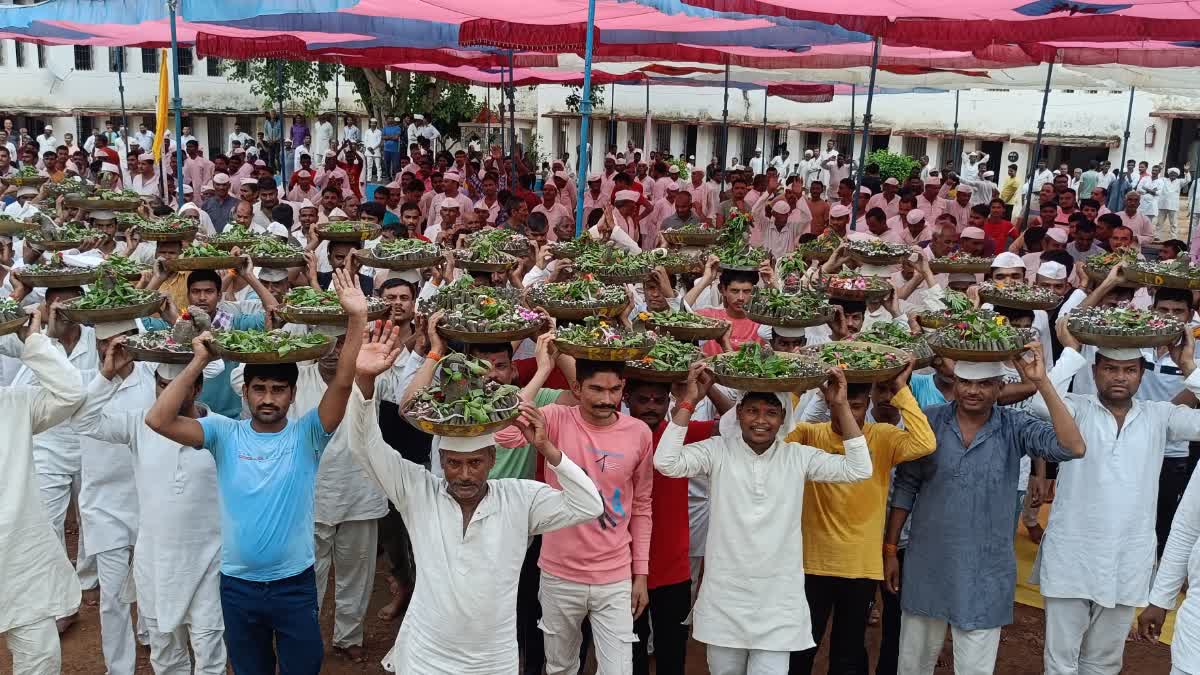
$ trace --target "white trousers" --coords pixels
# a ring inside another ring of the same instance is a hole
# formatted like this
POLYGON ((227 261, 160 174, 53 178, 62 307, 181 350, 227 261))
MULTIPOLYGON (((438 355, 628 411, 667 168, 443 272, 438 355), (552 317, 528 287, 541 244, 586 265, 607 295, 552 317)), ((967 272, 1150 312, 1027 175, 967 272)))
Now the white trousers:
POLYGON ((1155 222, 1157 233, 1159 241, 1176 238, 1177 226, 1177 211, 1173 210, 1160 209, 1155 222))
POLYGON ((1103 607, 1089 600, 1044 597, 1046 632, 1044 655, 1045 671, 1047 675, 1116 675, 1121 672, 1125 642, 1134 618, 1135 608, 1131 606, 1103 607))
POLYGON ((318 612, 322 606, 326 591, 331 563, 335 570, 335 619, 333 635, 333 646, 340 647, 363 645, 364 623, 374 581, 377 546, 377 520, 348 521, 335 526, 315 523, 315 537, 316 559, 315 566, 318 612))
POLYGON ((101 629, 101 644, 108 675, 133 675, 136 661, 136 641, 130 602, 123 602, 120 595, 130 575, 130 558, 133 547, 124 547, 95 554, 100 590, 99 610, 101 629))
POLYGON ((947 628, 951 629, 955 675, 991 675, 994 670, 1001 631, 1000 627, 975 630, 963 630, 950 625, 943 620, 903 613, 901 624, 898 671, 907 675, 932 675, 943 646, 947 628))
POLYGON ((790 652, 785 652, 722 647, 714 645, 707 645, 707 657, 710 675, 785 675, 789 672, 790 652))
POLYGON ((146 623, 151 651, 150 662, 155 675, 192 675, 193 671, 192 659, 188 651, 189 643, 195 658, 194 671, 195 675, 225 675, 227 659, 222 630, 202 630, 183 625, 178 626, 172 632, 160 632, 155 619, 147 618, 146 623))
POLYGON ((539 626, 543 632, 546 659, 545 675, 574 675, 579 669, 579 654, 582 640, 581 625, 585 618, 590 618, 598 675, 632 675, 632 644, 638 640, 633 629, 631 602, 631 579, 603 585, 591 585, 568 581, 542 571, 540 580, 539 599, 543 610, 539 626))
POLYGON ((369 182, 377 182, 380 180, 381 168, 381 156, 368 154, 365 155, 366 170, 366 180, 369 182))
POLYGON ((17 675, 60 675, 62 663, 59 636, 54 618, 46 618, 33 623, 11 628, 4 635, 7 647, 12 656, 12 674, 17 675))

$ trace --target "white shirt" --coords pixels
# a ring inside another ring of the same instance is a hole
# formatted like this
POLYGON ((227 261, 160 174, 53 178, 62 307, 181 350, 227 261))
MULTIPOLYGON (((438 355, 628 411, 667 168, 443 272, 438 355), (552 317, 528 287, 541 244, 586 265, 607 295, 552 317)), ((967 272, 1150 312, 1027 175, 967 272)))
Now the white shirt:
POLYGON ((354 143, 360 142, 361 138, 361 133, 359 128, 354 123, 343 127, 344 138, 354 143))
POLYGON ((145 178, 140 172, 132 177, 130 181, 130 189, 142 196, 161 196, 161 186, 157 176, 145 178))
POLYGON ((323 159, 325 153, 330 147, 333 135, 333 129, 332 124, 326 121, 320 121, 315 126, 313 137, 313 149, 316 157, 323 159))
POLYGON ((1159 193, 1158 210, 1178 211, 1179 203, 1181 187, 1187 181, 1183 178, 1168 178, 1163 180, 1162 188, 1159 193))
POLYGON ((368 128, 362 132, 362 139, 368 156, 378 156, 380 151, 382 140, 382 130, 378 128, 368 128))
MULTIPOLYGON (((1032 576, 1045 597, 1085 599, 1110 608, 1120 605, 1143 606, 1147 604, 1156 554, 1155 530, 1158 484, 1165 444, 1171 440, 1200 440, 1200 412, 1163 401, 1134 400, 1118 433, 1116 418, 1093 395, 1061 394, 1089 449, 1084 457, 1059 465, 1055 502, 1032 576)), ((1064 392, 1072 376, 1086 365, 1086 359, 1073 349, 1066 348, 1049 376, 1057 391, 1064 392)), ((1030 411, 1044 418, 1050 417, 1040 396, 1030 400, 1030 411)), ((1200 394, 1200 370, 1183 383, 1189 391, 1200 394)))
POLYGON ((60 143, 53 133, 49 134, 42 133, 35 138, 39 148, 39 157, 47 152, 55 151, 60 143))
MULTIPOLYGON (((113 395, 126 384, 119 378, 109 381, 97 375, 88 388, 88 399, 76 414, 76 425, 96 441, 119 445, 131 459, 141 513, 133 559, 133 574, 139 611, 157 622, 160 631, 169 632, 182 625, 204 630, 223 630, 220 596, 221 535, 219 510, 212 507, 219 501, 215 462, 210 452, 181 445, 154 432, 143 423, 148 408, 113 405, 113 395)), ((147 366, 150 396, 153 401, 153 370, 147 366)), ((209 369, 207 376, 219 374, 209 369)))
POLYGON ((754 157, 749 162, 749 166, 753 174, 757 175, 763 173, 763 163, 764 161, 762 157, 754 157))
POLYGON ((985 152, 977 162, 970 162, 970 153, 965 151, 961 154, 961 167, 960 176, 962 180, 973 182, 979 180, 979 169, 988 161, 989 157, 985 152))
MULTIPOLYGON (((632 254, 636 254, 642 252, 640 247, 620 226, 614 226, 610 238, 611 241, 617 246, 632 254)), ((602 241, 602 234, 601 236, 598 224, 587 231, 593 240, 602 241)))
POLYGON ((306 147, 303 143, 294 149, 294 171, 299 171, 301 166, 300 160, 301 156, 307 154, 312 158, 314 154, 310 152, 307 146, 306 147))
POLYGON ((153 144, 154 134, 148 130, 144 132, 139 131, 132 135, 133 137, 141 148, 145 151, 151 151, 153 144))
POLYGON ((1162 177, 1156 178, 1146 175, 1139 178, 1133 188, 1142 196, 1137 211, 1150 217, 1156 216, 1159 208, 1159 200, 1164 188, 1165 181, 1162 177))
POLYGON ((778 651, 798 651, 814 647, 802 565, 779 565, 779 561, 803 561, 803 543, 800 531, 805 481, 858 482, 871 477, 872 463, 864 436, 845 441, 845 455, 831 454, 810 446, 778 440, 759 456, 744 441, 733 410, 720 420, 720 435, 684 447, 687 428, 669 422, 654 454, 655 469, 667 477, 708 475, 710 479, 709 527, 705 548, 705 576, 694 610, 694 637, 697 641, 733 648, 778 651))
MULTIPOLYGON (((1200 481, 1190 481, 1176 510, 1170 534, 1165 546, 1149 598, 1150 603, 1168 610, 1173 609, 1180 590, 1186 578, 1191 588, 1200 588, 1200 481)), ((1200 602, 1194 593, 1186 597, 1176 616, 1171 651, 1172 667, 1181 673, 1200 672, 1200 602)))
POLYGON ((0 500, 0 573, 0 633, 47 618, 70 615, 78 609, 82 598, 78 578, 55 533, 46 511, 35 471, 35 462, 31 438, 63 424, 83 399, 83 389, 79 372, 69 364, 60 347, 42 334, 30 335, 18 354, 23 366, 40 385, 25 384, 0 388, 0 413, 6 441, 0 445, 0 460, 4 468, 0 500))
POLYGON ((557 467, 549 466, 562 484, 562 492, 536 481, 510 479, 488 480, 488 490, 464 530, 461 506, 448 494, 446 481, 404 459, 382 440, 374 401, 366 401, 357 387, 353 391, 343 426, 348 427, 350 451, 374 486, 381 487, 406 522, 416 564, 426 577, 416 588, 392 650, 382 662, 388 672, 430 675, 506 675, 517 671, 519 658, 514 623, 517 589, 529 537, 587 521, 601 516, 604 508, 598 491, 585 472, 564 455, 557 467))
POLYGON ((251 138, 248 133, 244 132, 231 132, 228 136, 228 141, 227 145, 229 154, 233 152, 233 144, 236 140, 244 150, 246 143, 251 140, 251 138))

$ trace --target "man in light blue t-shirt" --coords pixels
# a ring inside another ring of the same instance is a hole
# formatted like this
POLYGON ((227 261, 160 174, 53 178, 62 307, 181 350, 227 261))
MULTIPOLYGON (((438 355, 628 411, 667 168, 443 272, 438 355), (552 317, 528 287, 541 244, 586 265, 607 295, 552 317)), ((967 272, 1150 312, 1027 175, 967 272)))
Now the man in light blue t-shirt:
POLYGON ((318 620, 314 565, 314 487, 321 454, 343 418, 353 382, 355 366, 366 323, 367 302, 353 275, 338 269, 333 280, 342 306, 349 317, 346 338, 337 370, 317 408, 290 423, 287 414, 295 396, 298 371, 296 364, 246 365, 242 393, 251 412, 251 419, 235 420, 215 414, 198 420, 180 414, 180 407, 208 362, 215 359, 208 332, 193 340, 194 357, 182 373, 164 390, 146 416, 146 425, 158 433, 181 444, 209 449, 215 460, 222 518, 221 600, 229 662, 237 673, 275 673, 277 662, 281 672, 302 675, 319 673, 324 653, 318 620))

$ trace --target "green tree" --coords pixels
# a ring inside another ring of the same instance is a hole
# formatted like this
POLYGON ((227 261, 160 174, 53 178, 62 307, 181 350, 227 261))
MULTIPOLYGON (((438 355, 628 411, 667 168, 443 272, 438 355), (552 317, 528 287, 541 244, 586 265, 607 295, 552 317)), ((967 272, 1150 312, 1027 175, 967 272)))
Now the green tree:
MULTIPOLYGON (((568 109, 572 112, 578 113, 582 100, 581 92, 582 86, 568 86, 570 92, 564 101, 568 109)), ((591 87, 591 101, 593 111, 603 106, 604 102, 603 85, 593 84, 591 87)))
POLYGON ((880 175, 882 179, 893 177, 902 183, 908 178, 912 169, 919 166, 918 160, 901 154, 893 153, 885 149, 879 149, 867 155, 867 164, 878 164, 880 171, 880 175))
POLYGON ((281 95, 289 109, 300 108, 309 117, 319 112, 335 72, 354 85, 354 93, 369 115, 381 120, 393 114, 420 113, 431 119, 437 129, 446 136, 456 138, 460 137, 460 124, 473 118, 480 111, 480 104, 467 85, 447 82, 419 73, 358 68, 344 68, 338 65, 291 61, 284 61, 282 90, 278 81, 277 60, 258 59, 247 61, 223 61, 223 73, 231 80, 249 84, 252 93, 263 98, 265 107, 275 108, 281 95))

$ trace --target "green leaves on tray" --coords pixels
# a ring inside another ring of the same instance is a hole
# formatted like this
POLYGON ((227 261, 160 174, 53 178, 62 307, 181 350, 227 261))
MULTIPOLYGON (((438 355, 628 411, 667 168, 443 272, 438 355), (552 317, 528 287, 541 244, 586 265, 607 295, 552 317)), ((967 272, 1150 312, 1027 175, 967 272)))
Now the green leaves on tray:
POLYGON ((261 258, 284 258, 303 254, 303 250, 280 240, 275 237, 262 237, 243 249, 242 253, 261 258))
POLYGON ((555 332, 555 339, 575 345, 586 347, 599 347, 611 349, 644 347, 653 343, 654 339, 650 334, 643 331, 627 331, 616 322, 601 319, 590 315, 583 322, 560 328, 555 332))
POLYGON ((628 362, 632 367, 665 372, 676 372, 688 370, 692 364, 702 358, 702 354, 698 346, 692 343, 679 341, 667 334, 657 335, 655 343, 648 355, 637 361, 628 362))
POLYGON ((11 320, 23 315, 20 308, 19 304, 8 297, 0 298, 0 321, 6 321, 11 320))
POLYGON ((784 292, 772 287, 756 287, 745 310, 754 314, 782 319, 803 320, 828 313, 831 309, 826 295, 808 291, 792 292, 784 292))
POLYGON ((546 303, 568 306, 606 306, 616 304, 623 304, 626 300, 625 290, 619 285, 605 285, 587 275, 583 278, 569 282, 561 282, 547 283, 530 289, 531 306, 546 303))
POLYGON ((118 277, 112 279, 112 283, 101 283, 91 284, 83 295, 71 301, 70 305, 72 309, 85 310, 95 310, 134 306, 151 302, 161 297, 158 291, 152 290, 138 289, 126 281, 118 277))
POLYGON ((230 253, 217 248, 209 244, 196 241, 194 241, 184 248, 180 254, 180 257, 185 258, 224 257, 229 257, 230 253))
POLYGON ((380 242, 371 252, 374 257, 383 259, 390 258, 421 258, 439 256, 440 250, 435 244, 417 239, 403 238, 380 242))
POLYGON ((329 338, 319 333, 309 333, 302 335, 295 335, 279 329, 271 331, 251 330, 228 330, 215 332, 214 337, 217 344, 229 351, 245 353, 275 353, 282 357, 293 351, 328 344, 329 338))
POLYGON ((801 358, 787 358, 778 356, 768 347, 751 342, 742 344, 736 352, 725 352, 712 358, 712 368, 717 373, 730 376, 768 379, 773 378, 789 378, 815 376, 826 372, 826 367, 814 360, 801 358))

